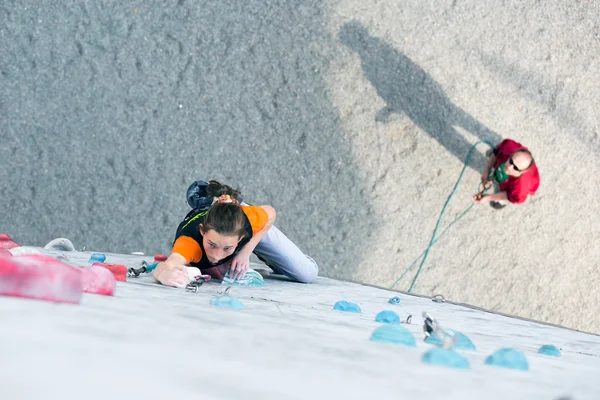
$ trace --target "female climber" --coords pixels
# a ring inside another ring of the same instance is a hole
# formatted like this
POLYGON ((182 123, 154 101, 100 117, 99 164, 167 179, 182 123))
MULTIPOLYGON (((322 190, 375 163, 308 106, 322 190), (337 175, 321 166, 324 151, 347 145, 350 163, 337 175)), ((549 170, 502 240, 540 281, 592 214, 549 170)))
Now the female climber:
POLYGON ((152 273, 155 280, 167 286, 184 287, 189 283, 188 266, 197 268, 204 274, 209 275, 216 279, 222 280, 227 270, 231 279, 241 279, 249 268, 250 257, 253 252, 276 273, 283 274, 292 280, 303 283, 311 283, 318 274, 318 267, 315 261, 304 253, 278 229, 273 225, 276 215, 274 208, 268 205, 254 206, 244 203, 240 191, 211 179, 211 181, 195 181, 188 189, 187 198, 192 209, 178 226, 171 254, 166 261, 159 263, 152 273))

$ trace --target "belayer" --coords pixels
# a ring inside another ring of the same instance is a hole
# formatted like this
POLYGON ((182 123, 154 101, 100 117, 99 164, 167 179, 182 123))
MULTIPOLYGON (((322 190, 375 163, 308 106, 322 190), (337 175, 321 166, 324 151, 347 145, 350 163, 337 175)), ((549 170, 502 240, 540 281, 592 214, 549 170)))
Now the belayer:
POLYGON ((525 203, 527 196, 533 196, 540 186, 540 175, 534 159, 530 151, 519 143, 511 139, 505 139, 494 147, 486 169, 482 176, 482 183, 486 189, 494 185, 496 193, 474 195, 474 201, 479 204, 489 203, 496 209, 504 208, 509 202, 515 204, 525 203))

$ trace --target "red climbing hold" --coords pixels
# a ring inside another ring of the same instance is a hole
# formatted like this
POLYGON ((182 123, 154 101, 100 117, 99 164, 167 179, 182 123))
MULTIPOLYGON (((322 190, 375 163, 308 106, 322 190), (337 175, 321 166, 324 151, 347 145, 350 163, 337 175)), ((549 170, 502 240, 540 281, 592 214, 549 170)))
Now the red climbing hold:
POLYGON ((41 300, 59 303, 79 303, 82 295, 81 274, 79 269, 52 257, 38 254, 26 254, 12 257, 0 256, 0 295, 41 300))
POLYGON ((100 262, 96 262, 91 265, 96 266, 100 266, 111 271, 117 281, 121 281, 125 282, 126 280, 128 269, 126 266, 117 264, 107 264, 100 262))
POLYGON ((9 249, 17 247, 20 247, 20 245, 14 242, 9 235, 5 234, 0 234, 0 249, 9 249))
POLYGON ((154 257, 154 261, 155 263, 160 262, 166 261, 168 257, 166 255, 160 254, 156 254, 154 257))
POLYGON ((116 282, 115 277, 111 271, 104 266, 98 265, 92 265, 92 266, 80 269, 82 274, 81 279, 82 288, 84 292, 88 293, 111 296, 115 294, 116 282))

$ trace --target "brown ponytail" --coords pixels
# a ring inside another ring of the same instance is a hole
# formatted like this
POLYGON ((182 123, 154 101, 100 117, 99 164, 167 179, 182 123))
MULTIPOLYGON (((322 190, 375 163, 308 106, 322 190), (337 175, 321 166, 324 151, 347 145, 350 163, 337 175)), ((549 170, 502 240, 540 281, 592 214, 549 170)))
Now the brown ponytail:
POLYGON ((214 197, 218 198, 224 195, 229 195, 233 199, 239 201, 241 193, 239 190, 235 189, 230 186, 222 184, 215 180, 210 180, 208 185, 207 190, 208 195, 214 197))

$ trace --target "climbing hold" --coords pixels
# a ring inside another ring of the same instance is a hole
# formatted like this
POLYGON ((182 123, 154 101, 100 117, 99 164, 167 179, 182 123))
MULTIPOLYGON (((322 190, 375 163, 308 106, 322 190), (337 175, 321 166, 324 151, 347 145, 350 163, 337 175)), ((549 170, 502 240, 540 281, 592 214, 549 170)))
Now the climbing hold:
POLYGON ((333 308, 334 310, 346 312, 361 313, 361 310, 359 306, 355 303, 350 302, 343 300, 336 302, 333 308))
POLYGON ((8 249, 0 248, 0 255, 8 257, 12 257, 14 255, 8 249))
POLYGON ((114 294, 116 286, 116 279, 112 272, 108 269, 106 265, 100 265, 97 263, 89 267, 85 267, 81 269, 82 273, 81 280, 83 291, 87 293, 112 296, 114 294))
POLYGON ((399 304, 400 302, 400 298, 397 296, 393 296, 395 297, 390 298, 388 302, 390 304, 399 304))
POLYGON ((48 250, 69 251, 75 251, 74 245, 73 244, 69 239, 63 238, 56 238, 49 242, 44 246, 44 249, 48 250))
POLYGON ((236 309, 243 309, 244 307, 243 303, 235 297, 227 295, 223 295, 221 296, 217 296, 211 299, 210 304, 214 306, 221 307, 236 309))
POLYGON ((100 262, 96 262, 91 265, 95 266, 99 266, 104 268, 110 271, 113 275, 116 280, 125 282, 128 273, 128 269, 126 266, 118 264, 107 264, 100 262))
POLYGON ((560 351, 556 346, 552 345, 542 345, 538 351, 538 353, 550 356, 560 357, 561 356, 561 352, 560 351))
POLYGON ((188 277, 189 281, 194 281, 196 276, 198 276, 202 275, 200 269, 196 267, 187 267, 188 277))
POLYGON ((62 303, 79 303, 83 292, 81 282, 81 273, 80 269, 49 256, 37 254, 25 254, 12 257, 0 256, 0 295, 34 299, 62 303))
POLYGON ((20 245, 13 241, 9 235, 5 234, 0 234, 0 248, 7 249, 7 250, 12 248, 19 247, 20 247, 20 245))
POLYGON ((166 261, 168 257, 166 255, 160 254, 156 254, 154 257, 154 263, 156 263, 166 261))
POLYGON ((375 319, 376 321, 377 322, 395 324, 399 324, 400 322, 400 318, 396 312, 388 310, 383 310, 377 314, 375 319))
POLYGON ((103 254, 99 253, 96 253, 92 254, 89 261, 90 263, 99 262, 103 263, 106 259, 106 256, 103 254))
POLYGON ((422 358, 422 362, 427 364, 431 364, 454 368, 461 369, 470 369, 470 364, 468 359, 452 350, 440 348, 436 347, 429 350, 423 354, 422 358))
POLYGON ((387 325, 387 324, 379 327, 374 330, 370 338, 371 341, 375 341, 380 342, 396 344, 412 347, 416 347, 416 342, 413 336, 410 331, 405 328, 398 325, 387 325))
POLYGON ((522 370, 528 370, 529 368, 528 362, 524 354, 520 351, 509 348, 501 348, 492 354, 488 356, 485 360, 485 364, 492 365, 500 367, 507 368, 522 370))
POLYGON ((223 278, 222 283, 223 285, 236 286, 249 286, 256 287, 265 285, 264 279, 260 273, 250 268, 243 277, 236 279, 231 279, 228 271, 223 278))
MULTIPOLYGON (((448 329, 445 330, 452 336, 453 343, 452 347, 453 349, 470 350, 476 350, 476 348, 472 341, 467 336, 460 332, 448 329)), ((439 336, 439 333, 435 332, 425 338, 425 342, 434 345, 439 346, 443 346, 444 342, 443 338, 439 336)))
POLYGON ((142 252, 132 252, 131 255, 136 255, 143 256, 146 255, 142 252))

